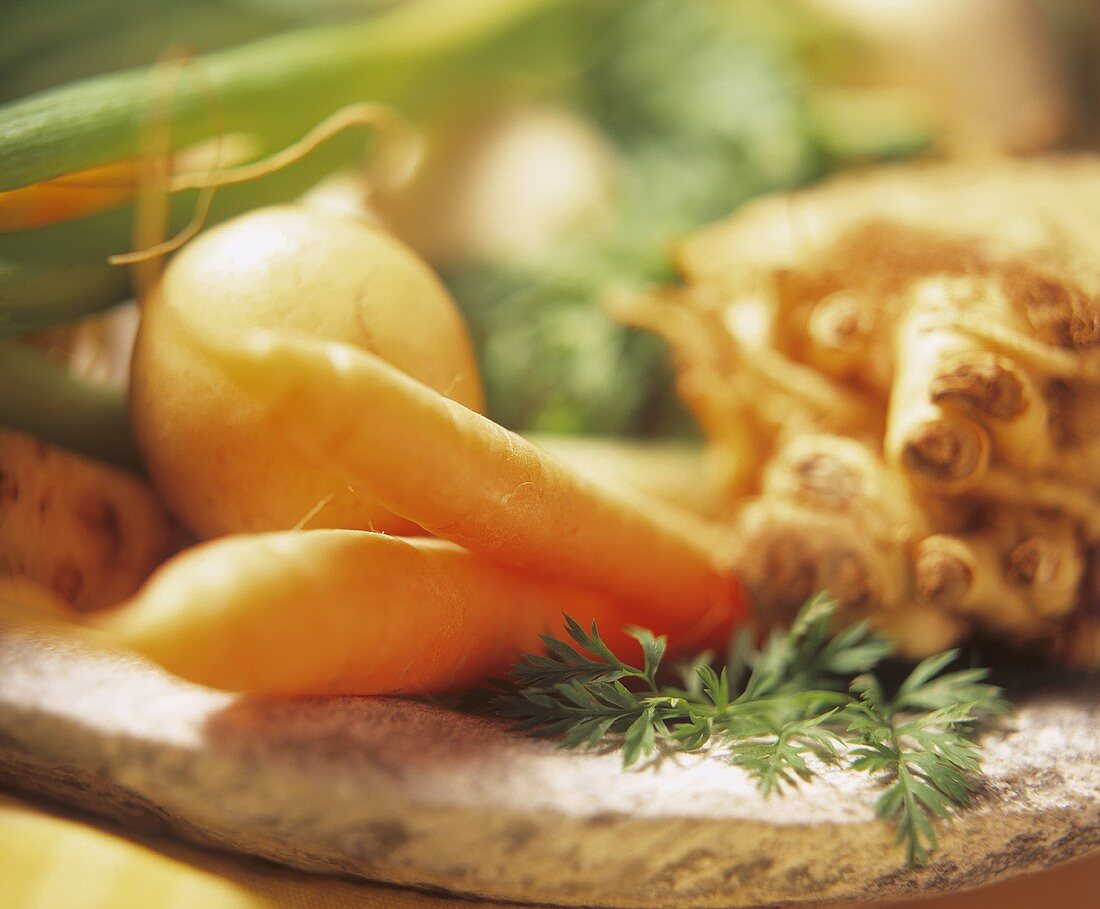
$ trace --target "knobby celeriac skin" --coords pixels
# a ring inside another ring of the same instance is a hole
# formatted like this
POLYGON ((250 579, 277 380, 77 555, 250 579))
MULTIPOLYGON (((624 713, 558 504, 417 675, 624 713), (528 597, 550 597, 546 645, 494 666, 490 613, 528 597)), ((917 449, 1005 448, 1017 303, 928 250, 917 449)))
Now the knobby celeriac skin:
POLYGON ((980 630, 1079 664, 1100 664, 1100 480, 1100 268, 1094 254, 1100 234, 1100 160, 1082 157, 1020 162, 894 167, 755 202, 731 218, 686 239, 677 252, 684 285, 618 304, 619 317, 663 333, 676 351, 681 389, 727 467, 726 492, 738 536, 736 561, 756 603, 770 615, 788 615, 815 589, 831 588, 848 614, 868 615, 912 655, 926 654, 980 630))

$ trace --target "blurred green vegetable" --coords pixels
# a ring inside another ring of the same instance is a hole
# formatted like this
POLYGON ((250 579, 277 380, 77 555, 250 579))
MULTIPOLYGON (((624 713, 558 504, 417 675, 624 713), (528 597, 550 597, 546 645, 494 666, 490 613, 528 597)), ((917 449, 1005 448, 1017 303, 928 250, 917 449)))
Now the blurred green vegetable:
POLYGON ((791 2, 740 0, 638 0, 615 9, 587 52, 592 63, 563 100, 592 118, 614 143, 622 159, 617 215, 612 221, 562 239, 553 255, 532 261, 478 262, 452 267, 445 275, 472 325, 479 347, 490 415, 512 428, 551 432, 670 434, 691 425, 675 403, 664 347, 653 339, 612 324, 594 305, 602 290, 615 285, 641 285, 673 279, 667 248, 675 240, 763 192, 802 185, 843 164, 914 153, 928 145, 928 132, 914 112, 889 106, 892 116, 883 116, 878 92, 849 89, 841 95, 836 81, 849 78, 860 57, 850 38, 791 2), (842 129, 831 124, 842 113, 848 118, 842 129))
POLYGON ((283 5, 255 3, 244 0, 24 0, 4 0, 4 39, 0 46, 0 102, 8 102, 68 82, 126 68, 148 66, 157 51, 170 44, 187 47, 202 54, 250 41, 302 24, 299 14, 283 5))
MULTIPOLYGON (((107 264, 108 256, 130 250, 134 213, 131 204, 107 212, 43 228, 0 235, 0 338, 64 324, 88 316, 126 298, 130 293, 130 279, 127 269, 107 264)), ((319 176, 336 167, 355 152, 354 136, 340 137, 305 160, 269 177, 218 193, 209 220, 214 223, 274 201, 295 198, 316 182, 319 176)), ((178 230, 187 222, 195 203, 193 192, 178 194, 171 202, 171 229, 178 230)))
POLYGON ((46 441, 82 454, 124 466, 136 466, 139 461, 128 423, 125 397, 122 392, 80 380, 70 375, 65 365, 54 361, 36 349, 17 342, 0 341, 0 387, 5 391, 0 397, 0 426, 17 428, 46 441))

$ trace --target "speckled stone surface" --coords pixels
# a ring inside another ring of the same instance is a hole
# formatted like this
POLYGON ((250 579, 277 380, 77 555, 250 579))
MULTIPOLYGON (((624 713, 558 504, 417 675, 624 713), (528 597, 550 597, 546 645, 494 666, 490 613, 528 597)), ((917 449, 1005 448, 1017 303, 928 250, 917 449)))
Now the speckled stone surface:
POLYGON ((909 873, 888 829, 873 817, 876 789, 872 781, 822 768, 820 779, 796 792, 764 800, 741 772, 713 756, 671 756, 624 774, 615 753, 571 754, 509 732, 502 725, 400 700, 345 698, 280 701, 249 700, 183 683, 133 656, 113 653, 90 636, 0 627, 0 783, 221 848, 251 853, 293 866, 508 900, 591 906, 738 907, 894 896, 961 888, 1049 865, 1100 846, 1100 688, 1086 686, 1034 696, 1021 706, 1013 729, 986 738, 986 781, 975 805, 942 828, 940 849, 931 867, 909 873))

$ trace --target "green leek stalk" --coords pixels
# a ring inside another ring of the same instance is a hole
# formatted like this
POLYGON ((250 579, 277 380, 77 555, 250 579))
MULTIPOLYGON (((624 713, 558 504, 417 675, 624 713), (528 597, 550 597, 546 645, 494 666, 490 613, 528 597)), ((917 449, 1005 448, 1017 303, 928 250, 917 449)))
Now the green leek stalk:
MULTIPOLYGON (((213 134, 212 98, 226 133, 245 132, 257 137, 263 154, 290 143, 344 104, 367 99, 389 103, 415 121, 476 94, 496 89, 502 75, 546 81, 572 64, 578 36, 608 0, 462 0, 414 0, 364 21, 317 27, 280 35, 198 58, 181 74, 172 104, 173 143, 179 148, 213 134)), ((149 68, 90 78, 0 107, 0 191, 136 155, 155 80, 149 68)), ((126 296, 126 274, 106 264, 106 255, 130 249, 131 206, 76 221, 0 237, 0 336, 51 326, 94 312, 126 296)), ((355 143, 344 141, 296 166, 247 186, 222 189, 212 222, 271 201, 286 201, 350 155, 355 143)), ((174 206, 174 227, 186 220, 194 198, 183 193, 174 206)))
POLYGON ((14 428, 56 445, 90 457, 129 467, 137 467, 139 460, 128 421, 125 397, 122 391, 86 382, 71 375, 64 365, 56 362, 34 348, 13 341, 2 341, 0 345, 0 386, 4 391, 0 398, 0 426, 14 428))

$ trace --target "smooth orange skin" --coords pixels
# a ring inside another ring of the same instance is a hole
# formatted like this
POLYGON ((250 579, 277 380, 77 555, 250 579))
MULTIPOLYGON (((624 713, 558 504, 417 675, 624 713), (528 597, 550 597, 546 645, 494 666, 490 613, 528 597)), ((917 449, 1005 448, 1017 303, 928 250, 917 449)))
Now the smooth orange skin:
MULTIPOLYGON (((341 341, 371 352, 467 408, 482 409, 482 392, 472 346, 453 300, 431 269, 401 242, 363 220, 311 211, 297 205, 261 209, 207 231, 178 253, 145 305, 134 353, 131 382, 131 413, 135 434, 150 473, 163 497, 195 533, 206 538, 233 532, 280 530, 296 527, 308 517, 309 527, 335 527, 403 533, 415 532, 417 526, 380 506, 367 491, 355 488, 273 436, 263 412, 196 343, 196 336, 231 340, 251 328, 271 328, 306 337, 341 341)), ((356 413, 344 413, 341 422, 356 423, 356 413)))
POLYGON ((434 534, 511 568, 597 590, 629 606, 634 622, 707 647, 744 616, 744 601, 729 567, 727 530, 640 493, 598 485, 525 439, 441 395, 370 353, 347 345, 292 337, 279 332, 255 331, 209 352, 266 410, 274 433, 354 484, 369 485, 379 501, 434 534), (369 421, 349 422, 341 418, 350 411, 369 415, 369 421))
POLYGON ((99 623, 116 641, 148 655, 179 676, 212 687, 264 695, 436 693, 466 687, 506 673, 522 653, 540 650, 539 634, 550 631, 561 637, 564 611, 586 625, 595 619, 605 640, 626 658, 637 659, 639 646, 622 633, 625 613, 609 598, 569 583, 533 578, 440 540, 400 538, 356 531, 320 530, 231 536, 193 547, 163 565, 136 596, 99 623))
POLYGON ((42 227, 91 215, 121 204, 133 196, 140 176, 141 162, 136 159, 130 159, 80 171, 49 181, 37 183, 0 193, 0 233, 14 232, 42 227))

